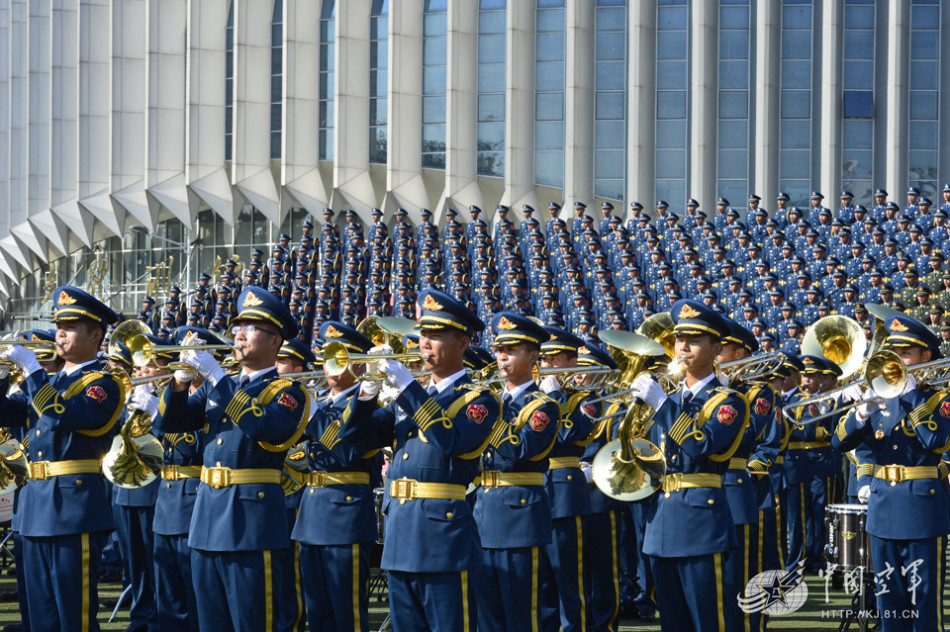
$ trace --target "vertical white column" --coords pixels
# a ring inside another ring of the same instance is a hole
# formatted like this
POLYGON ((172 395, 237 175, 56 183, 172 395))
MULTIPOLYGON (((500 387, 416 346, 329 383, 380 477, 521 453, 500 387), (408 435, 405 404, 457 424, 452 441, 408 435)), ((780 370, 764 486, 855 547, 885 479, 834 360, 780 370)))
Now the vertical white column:
POLYGON ((909 49, 910 3, 903 0, 889 0, 887 25, 888 35, 887 79, 884 94, 887 101, 886 144, 884 148, 886 188, 891 192, 892 199, 901 200, 901 195, 907 186, 908 176, 907 136, 909 71, 908 55, 909 49))
POLYGON ((643 0, 629 4, 628 12, 628 57, 627 138, 628 155, 626 184, 628 201, 638 201, 648 209, 653 208, 653 195, 655 183, 656 68, 656 0, 643 0))
POLYGON ((79 72, 80 95, 79 106, 79 178, 78 197, 82 198, 107 190, 109 186, 110 144, 110 108, 111 82, 110 77, 111 27, 110 0, 88 0, 81 3, 80 10, 80 49, 79 72))
MULTIPOLYGON (((50 190, 51 94, 51 0, 31 0, 29 11, 29 116, 28 215, 50 207, 50 190)), ((20 216, 12 223, 17 224, 25 220, 27 216, 20 216)))
POLYGON ((820 82, 819 93, 820 103, 819 120, 821 141, 818 146, 819 158, 819 186, 828 199, 836 199, 841 187, 841 123, 842 119, 841 74, 843 14, 838 2, 825 1, 822 6, 820 37, 821 37, 820 82))
POLYGON ((477 43, 478 1, 450 2, 447 9, 446 111, 446 178, 442 201, 453 200, 460 206, 481 205, 480 192, 475 184, 476 176, 477 129, 477 43))
POLYGON ((77 197, 78 191, 78 117, 79 95, 78 73, 79 51, 79 0, 54 0, 52 16, 51 113, 51 178, 50 205, 56 205, 77 197))
POLYGON ((0 234, 6 234, 9 230, 10 188, 10 166, 11 136, 10 132, 12 99, 11 84, 12 71, 11 26, 12 11, 10 3, 0 4, 0 63, 0 110, 0 234))
POLYGON ((535 3, 510 0, 507 4, 506 53, 506 105, 505 138, 506 190, 501 202, 512 207, 513 211, 520 215, 520 205, 524 203, 537 205, 534 188, 535 46, 536 21, 535 16, 535 3))
POLYGON ((10 131, 10 177, 9 222, 11 226, 25 219, 28 204, 29 124, 29 55, 22 52, 28 51, 30 45, 29 26, 29 4, 27 0, 14 0, 11 4, 11 43, 10 48, 11 80, 10 131), (17 51, 21 54, 13 55, 11 51, 17 51))
MULTIPOLYGON (((687 195, 696 198, 710 208, 717 195, 717 184, 718 92, 718 39, 719 11, 718 2, 707 1, 694 3, 691 8, 691 31, 690 64, 691 68, 689 98, 690 123, 689 148, 690 164, 687 195)), ((674 208, 685 208, 685 200, 670 200, 674 208)))
POLYGON ((753 156, 753 188, 763 199, 763 206, 769 210, 774 209, 774 196, 778 191, 778 161, 780 118, 780 81, 781 9, 779 0, 760 0, 753 4, 756 35, 756 44, 751 60, 754 64, 755 89, 753 93, 755 124, 750 146, 753 156))
POLYGON ((284 183, 292 182, 318 166, 318 111, 319 3, 312 0, 285 0, 287 21, 284 26, 285 32, 284 101, 286 125, 294 133, 284 134, 282 169, 284 183))
POLYGON ((591 0, 566 0, 566 38, 565 147, 564 202, 565 208, 571 207, 575 201, 589 203, 594 198, 594 173, 595 67, 595 2, 591 0))

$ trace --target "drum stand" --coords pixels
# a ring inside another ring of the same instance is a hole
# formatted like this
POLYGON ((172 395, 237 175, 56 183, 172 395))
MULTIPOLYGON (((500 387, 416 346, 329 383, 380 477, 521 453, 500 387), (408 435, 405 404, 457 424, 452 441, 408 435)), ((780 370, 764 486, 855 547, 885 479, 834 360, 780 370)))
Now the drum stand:
MULTIPOLYGON (((869 595, 874 595, 875 586, 872 575, 870 579, 866 572, 862 572, 861 585, 857 593, 853 596, 848 614, 842 620, 838 628, 839 632, 844 632, 851 629, 853 623, 859 632, 873 632, 879 629, 880 621, 876 619, 870 619, 866 616, 869 610, 869 595)), ((870 599, 871 603, 874 604, 874 600, 870 599)))

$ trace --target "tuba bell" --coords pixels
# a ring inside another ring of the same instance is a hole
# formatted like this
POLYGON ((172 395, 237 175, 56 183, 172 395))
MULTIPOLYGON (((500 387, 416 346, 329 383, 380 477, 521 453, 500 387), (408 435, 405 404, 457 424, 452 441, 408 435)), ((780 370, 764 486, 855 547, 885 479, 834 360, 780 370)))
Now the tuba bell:
POLYGON ((161 471, 163 463, 163 449, 160 441, 150 433, 151 420, 147 413, 136 410, 129 415, 118 436, 113 439, 112 446, 103 460, 102 468, 104 476, 113 484, 124 489, 136 489, 146 486, 156 479, 161 471))
POLYGON ((836 315, 822 318, 815 322, 807 331, 801 345, 801 354, 823 357, 838 365, 842 372, 839 381, 843 382, 862 369, 867 344, 862 327, 851 317, 836 315))
POLYGON ((17 441, 10 437, 8 433, 4 433, 7 439, 0 444, 0 496, 13 491, 24 484, 28 478, 29 468, 28 461, 25 455, 25 448, 17 441))

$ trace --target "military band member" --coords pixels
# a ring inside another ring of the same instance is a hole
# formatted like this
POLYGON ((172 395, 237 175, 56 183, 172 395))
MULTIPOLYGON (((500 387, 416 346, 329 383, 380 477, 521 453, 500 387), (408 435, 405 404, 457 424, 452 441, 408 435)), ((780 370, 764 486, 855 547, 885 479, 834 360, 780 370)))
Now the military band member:
MULTIPOLYGON (((360 383, 354 373, 346 371, 337 376, 326 375, 329 391, 317 401, 306 431, 309 437, 305 455, 310 461, 292 539, 300 543, 300 566, 311 631, 364 631, 368 629, 368 591, 371 547, 377 536, 374 500, 372 485, 375 451, 367 451, 343 442, 340 437, 340 420, 351 399, 357 395, 360 383)), ((321 324, 318 335, 326 342, 339 342, 351 353, 365 354, 373 345, 369 339, 352 328, 332 320, 321 324)), ((357 365, 353 371, 360 374, 362 367, 357 365)))
POLYGON ((48 377, 31 350, 21 346, 6 347, 0 354, 17 366, 25 378, 20 386, 24 397, 6 397, 8 382, 5 374, 0 385, 0 414, 8 425, 26 424, 28 404, 38 415, 29 432, 30 480, 18 498, 24 567, 29 569, 24 586, 30 630, 98 630, 98 569, 107 531, 115 527, 100 471, 100 462, 108 450, 126 398, 125 386, 119 379, 102 372, 97 353, 108 326, 118 320, 118 316, 97 299, 77 288, 64 286, 54 290, 57 353, 66 361, 61 372, 48 377))
POLYGON ((487 389, 472 384, 464 369, 463 359, 474 335, 485 326, 470 310, 444 293, 430 289, 419 293, 420 350, 432 375, 427 387, 420 386, 405 367, 393 361, 379 361, 380 368, 400 393, 386 408, 376 406, 380 382, 363 381, 359 397, 352 398, 342 417, 340 435, 345 443, 367 450, 391 446, 394 454, 388 470, 383 504, 386 537, 381 566, 387 572, 393 629, 472 632, 479 627, 476 600, 481 552, 471 508, 465 499, 466 487, 478 474, 478 462, 500 413, 498 401, 487 389))
MULTIPOLYGON (((873 467, 869 490, 866 530, 870 536, 878 610, 881 614, 881 630, 943 630, 943 601, 945 541, 950 529, 950 502, 938 470, 941 454, 950 449, 950 397, 927 399, 911 375, 903 392, 895 397, 881 399, 868 388, 861 404, 839 422, 831 439, 834 448, 843 451, 866 445, 868 460, 873 467)), ((908 368, 936 359, 939 342, 934 334, 922 324, 907 316, 895 314, 884 321, 888 333, 884 348, 894 351, 908 368)))
MULTIPOLYGON (((587 630, 586 583, 584 577, 584 546, 586 517, 590 514, 590 499, 585 478, 580 468, 580 459, 588 443, 593 428, 592 415, 585 414, 584 401, 592 398, 588 390, 578 389, 562 390, 558 376, 550 375, 540 382, 540 389, 560 404, 564 421, 559 428, 557 442, 549 454, 549 467, 545 477, 544 491, 550 503, 553 529, 551 542, 543 547, 547 562, 542 573, 541 598, 543 629, 568 632, 587 630)), ((580 338, 558 328, 546 327, 550 339, 541 344, 541 367, 546 368, 569 368, 577 366, 579 349, 586 344, 580 338)))
POLYGON ((725 492, 722 488, 722 478, 749 422, 749 414, 745 402, 737 392, 720 384, 713 369, 715 359, 722 349, 721 332, 729 332, 728 324, 712 309, 693 300, 678 300, 670 308, 676 337, 675 354, 686 370, 682 390, 668 397, 651 377, 642 375, 633 382, 634 395, 655 410, 650 439, 664 452, 667 462, 667 473, 648 513, 643 551, 649 558, 655 585, 662 629, 670 631, 733 630, 740 624, 735 596, 742 588, 727 581, 723 574, 724 555, 736 546, 735 532, 725 492))
POLYGON ((224 630, 271 630, 277 625, 279 612, 275 598, 280 596, 280 578, 272 562, 273 551, 289 548, 283 490, 280 485, 281 468, 287 451, 303 433, 310 401, 299 385, 279 378, 274 365, 282 342, 296 336, 298 326, 283 303, 264 289, 254 285, 240 294, 233 330, 235 359, 242 367, 239 377, 229 378, 210 352, 190 349, 180 356, 194 371, 176 370, 175 378, 160 400, 155 428, 164 433, 205 431, 204 461, 189 534, 200 629, 224 630), (189 381, 195 372, 205 379, 201 387, 189 396, 189 381))
POLYGON ((480 631, 524 630, 538 629, 541 623, 539 606, 542 557, 541 549, 552 541, 551 507, 543 488, 545 472, 548 468, 548 454, 556 441, 560 422, 560 406, 541 391, 533 380, 532 371, 539 358, 541 343, 550 337, 545 330, 529 319, 511 312, 500 312, 492 319, 493 347, 500 377, 505 380, 502 397, 502 419, 493 431, 483 459, 483 469, 475 507, 475 515, 483 550, 478 594, 480 631))

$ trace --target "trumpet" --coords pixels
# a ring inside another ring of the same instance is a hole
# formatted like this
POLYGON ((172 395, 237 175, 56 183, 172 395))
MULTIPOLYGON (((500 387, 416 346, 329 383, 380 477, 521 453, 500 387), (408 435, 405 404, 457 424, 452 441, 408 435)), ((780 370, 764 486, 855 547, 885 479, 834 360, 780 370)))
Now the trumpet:
MULTIPOLYGON (((148 365, 153 361, 156 354, 164 352, 171 353, 193 350, 211 351, 218 350, 233 351, 237 346, 233 344, 203 345, 190 346, 186 345, 157 345, 152 343, 143 335, 136 335, 130 339, 127 345, 130 351, 135 365, 140 367, 148 365)), ((167 364, 170 369, 191 368, 191 366, 180 362, 167 364)))
MULTIPOLYGON (((343 344, 337 341, 331 341, 324 346, 323 355, 324 371, 327 376, 336 377, 351 369, 353 365, 373 362, 387 359, 408 362, 417 362, 426 358, 421 353, 399 353, 375 355, 371 354, 353 354, 348 351, 343 344)), ((375 380, 382 380, 386 377, 380 373, 364 374, 364 378, 375 380)))
POLYGON ((156 382, 169 381, 173 379, 173 375, 169 374, 160 375, 137 377, 130 378, 129 383, 132 388, 141 385, 154 383, 156 382))

